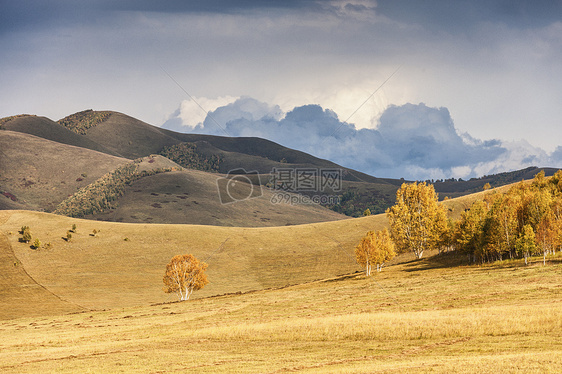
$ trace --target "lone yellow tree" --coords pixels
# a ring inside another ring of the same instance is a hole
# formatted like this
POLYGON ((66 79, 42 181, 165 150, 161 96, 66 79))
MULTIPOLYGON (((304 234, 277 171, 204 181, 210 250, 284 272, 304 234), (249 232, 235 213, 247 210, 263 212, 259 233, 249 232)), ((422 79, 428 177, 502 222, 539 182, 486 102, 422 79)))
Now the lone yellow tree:
POLYGON ((166 268, 166 272, 163 279, 164 285, 164 291, 167 293, 176 292, 181 301, 189 300, 189 298, 193 291, 199 290, 209 283, 205 271, 208 265, 205 263, 200 261, 191 254, 174 256, 166 268))
POLYGON ((396 255, 395 250, 395 246, 387 229, 375 233, 374 231, 369 231, 366 236, 362 238, 361 243, 355 247, 356 260, 359 264, 366 269, 366 275, 371 276, 372 266, 376 264, 377 271, 381 271, 385 263, 390 260, 396 255))
POLYGON ((439 242, 440 237, 447 231, 447 223, 445 210, 442 205, 438 203, 437 196, 433 186, 425 183, 414 183, 408 184, 404 183, 396 194, 396 204, 387 210, 387 215, 389 219, 391 231, 391 235, 396 245, 399 252, 412 251, 418 259, 421 259, 425 250, 429 250, 435 248, 439 242))

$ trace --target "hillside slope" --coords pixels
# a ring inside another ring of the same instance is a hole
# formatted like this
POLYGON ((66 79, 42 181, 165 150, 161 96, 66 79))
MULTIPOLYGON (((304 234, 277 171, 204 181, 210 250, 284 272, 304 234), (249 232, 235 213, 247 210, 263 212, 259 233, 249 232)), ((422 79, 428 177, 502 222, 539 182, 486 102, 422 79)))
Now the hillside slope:
POLYGON ((0 131, 0 193, 4 193, 0 198, 0 207, 52 211, 57 204, 81 188, 91 183, 106 173, 129 161, 125 159, 79 147, 59 143, 24 133, 9 131, 0 131))
POLYGON ((126 158, 133 159, 146 156, 157 153, 164 147, 174 145, 181 141, 167 134, 159 128, 145 123, 132 117, 116 112, 111 112, 111 115, 103 122, 93 127, 88 129, 84 137, 126 158))
MULTIPOLYGON (((374 177, 336 164, 264 139, 256 138, 234 138, 196 134, 183 134, 153 126, 121 113, 108 111, 100 112, 88 110, 65 117, 57 123, 45 118, 26 115, 12 117, 0 120, 1 128, 30 133, 56 141, 96 150, 132 159, 162 152, 169 147, 187 144, 203 164, 213 158, 213 170, 225 174, 234 169, 243 169, 260 173, 264 184, 271 178, 270 174, 276 168, 311 168, 315 169, 332 168, 342 169, 343 188, 335 193, 342 199, 341 205, 327 206, 337 212, 352 216, 361 216, 367 208, 373 213, 381 213, 394 203, 394 193, 405 180, 390 179, 374 177)), ((541 170, 545 170, 547 176, 551 175, 558 169, 531 167, 521 170, 476 178, 467 181, 450 179, 435 181, 434 186, 440 197, 456 197, 480 191, 487 183, 495 187, 531 178, 541 170)), ((7 206, 18 208, 13 203, 5 202, 0 207, 7 206)), ((333 193, 328 191, 322 195, 333 193)))
POLYGON ((64 300, 50 292, 44 287, 31 278, 15 255, 6 235, 0 233, 0 305, 0 320, 9 318, 24 317, 41 316, 53 314, 62 314, 85 310, 64 300))
POLYGON ((3 130, 25 133, 56 142, 93 150, 116 156, 119 154, 98 143, 71 131, 48 118, 31 115, 22 115, 11 119, 3 123, 0 127, 3 130))
MULTIPOLYGON (((88 309, 118 308, 159 302, 174 301, 176 296, 162 293, 162 279, 166 264, 174 255, 190 253, 209 264, 208 272, 210 284, 195 294, 195 298, 220 294, 280 287, 323 279, 362 270, 355 261, 354 248, 369 230, 378 230, 388 226, 387 216, 381 215, 296 226, 251 228, 190 225, 137 224, 104 222, 77 219, 44 213, 25 211, 0 211, 0 233, 7 237, 3 251, 9 254, 2 266, 11 270, 7 274, 13 274, 13 261, 17 261, 29 276, 51 293, 73 305, 88 309), (29 225, 33 239, 37 238, 43 243, 50 243, 49 248, 31 249, 29 244, 19 243, 17 231, 24 225, 29 225), (75 224, 76 228, 70 241, 64 240, 66 233, 75 224)), ((457 216, 476 199, 481 199, 485 193, 481 193, 447 201, 450 216, 457 216)), ((9 289, 23 288, 28 280, 9 276, 9 289)))
MULTIPOLYGON (((217 187, 217 181, 221 175, 189 170, 147 176, 125 187, 124 196, 113 202, 114 209, 100 214, 89 215, 88 218, 108 220, 119 222, 184 223, 235 226, 281 226, 344 219, 345 216, 315 205, 303 205, 271 204, 272 191, 255 187, 264 192, 257 198, 222 206, 217 187)), ((62 202, 72 195, 90 187, 102 176, 132 162, 127 159, 112 156, 84 148, 58 143, 24 133, 0 130, 0 209, 25 209, 52 212, 62 202)), ((178 165, 161 156, 144 157, 138 172, 174 168, 179 169, 178 165)))
POLYGON ((133 224, 100 222, 76 219, 44 213, 24 211, 0 211, 0 231, 6 235, 16 257, 30 276, 49 291, 70 303, 89 309, 112 308, 175 300, 176 296, 162 293, 162 278, 166 264, 176 254, 191 253, 209 264, 208 274, 211 283, 193 297, 198 297, 296 284, 360 270, 353 257, 353 249, 361 237, 369 230, 383 227, 386 223, 386 217, 376 216, 305 225, 267 228, 250 228, 185 225, 133 224), (32 250, 28 244, 18 242, 18 229, 25 224, 29 226, 33 237, 51 245, 49 249, 32 250), (78 227, 70 242, 62 239, 73 224, 78 227), (93 229, 98 232, 94 237, 93 229))
POLYGON ((244 200, 222 205, 217 184, 223 178, 219 175, 195 170, 187 170, 158 174, 143 178, 126 187, 124 194, 116 203, 116 208, 102 213, 84 216, 83 218, 116 222, 143 223, 199 224, 204 225, 254 227, 283 226, 346 219, 347 217, 317 205, 278 203, 271 203, 275 193, 268 189, 239 182, 228 192, 244 200), (253 198, 243 199, 248 196, 253 198))

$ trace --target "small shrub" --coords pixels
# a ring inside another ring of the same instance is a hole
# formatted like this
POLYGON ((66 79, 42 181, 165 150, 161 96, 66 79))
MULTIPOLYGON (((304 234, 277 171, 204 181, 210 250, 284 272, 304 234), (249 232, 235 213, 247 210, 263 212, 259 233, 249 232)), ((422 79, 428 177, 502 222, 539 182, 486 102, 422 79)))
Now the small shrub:
POLYGON ((23 236, 20 238, 20 242, 28 243, 31 241, 32 237, 29 226, 22 226, 20 233, 23 236))
POLYGON ((42 243, 41 242, 38 238, 36 238, 33 243, 32 248, 38 250, 36 249, 40 249, 42 243))

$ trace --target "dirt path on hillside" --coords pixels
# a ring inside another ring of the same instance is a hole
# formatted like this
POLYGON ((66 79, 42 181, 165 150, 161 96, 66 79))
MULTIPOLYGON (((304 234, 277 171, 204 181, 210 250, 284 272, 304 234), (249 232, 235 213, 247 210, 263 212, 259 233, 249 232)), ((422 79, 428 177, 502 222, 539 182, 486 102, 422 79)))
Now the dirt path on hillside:
MULTIPOLYGON (((53 294, 35 281, 26 271, 21 263, 15 255, 8 238, 4 233, 0 233, 0 320, 34 316, 61 314, 84 310, 78 306, 65 301, 53 294)), ((6 220, 6 215, 0 215, 0 227, 6 220)))

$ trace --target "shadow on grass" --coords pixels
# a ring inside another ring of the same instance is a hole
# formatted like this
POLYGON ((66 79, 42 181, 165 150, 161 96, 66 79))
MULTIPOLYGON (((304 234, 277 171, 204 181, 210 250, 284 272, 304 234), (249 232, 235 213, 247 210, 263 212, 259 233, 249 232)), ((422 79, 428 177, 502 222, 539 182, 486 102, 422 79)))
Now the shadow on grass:
POLYGON ((409 272, 421 271, 425 270, 456 267, 469 265, 466 255, 453 251, 452 252, 436 253, 421 259, 415 259, 403 263, 404 267, 404 271, 409 272))
MULTIPOLYGON (((462 266, 472 266, 487 270, 491 267, 518 268, 525 267, 543 265, 543 260, 542 256, 534 256, 529 258, 527 266, 524 262, 524 259, 508 259, 501 261, 496 261, 488 263, 478 263, 470 262, 465 254, 454 251, 440 254, 436 253, 420 260, 416 259, 403 262, 404 271, 408 272, 412 272, 435 269, 446 268, 450 268, 462 266)), ((546 257, 546 266, 551 265, 562 264, 562 255, 557 255, 546 257)))

